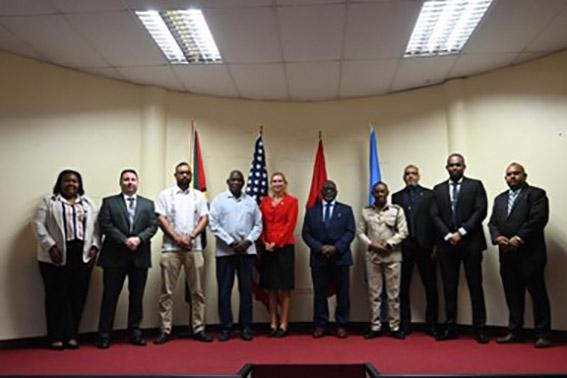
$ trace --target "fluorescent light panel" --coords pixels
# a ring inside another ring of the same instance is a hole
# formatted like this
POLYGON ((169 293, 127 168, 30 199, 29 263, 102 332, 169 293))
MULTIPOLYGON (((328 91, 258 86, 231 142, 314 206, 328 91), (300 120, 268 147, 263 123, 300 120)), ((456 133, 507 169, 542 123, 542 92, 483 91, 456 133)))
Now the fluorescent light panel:
POLYGON ((206 22, 201 10, 195 9, 187 9, 189 10, 151 11, 135 11, 137 15, 160 48, 170 63, 175 64, 204 63, 218 63, 222 62, 222 58, 206 22))
POLYGON ((428 56, 458 54, 466 43, 491 4, 493 0, 426 0, 423 5, 406 50, 404 57, 428 56))

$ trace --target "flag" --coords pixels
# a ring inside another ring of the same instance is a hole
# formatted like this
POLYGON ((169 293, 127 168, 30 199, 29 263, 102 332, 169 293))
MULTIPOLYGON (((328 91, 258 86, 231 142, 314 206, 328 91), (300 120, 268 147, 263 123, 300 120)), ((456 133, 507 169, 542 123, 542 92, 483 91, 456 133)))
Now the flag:
MULTIPOLYGON (((268 194, 268 178, 266 166, 266 156, 261 132, 256 139, 246 190, 246 193, 252 197, 257 203, 259 205, 264 197, 268 194)), ((267 310, 269 307, 269 300, 268 293, 259 286, 260 276, 260 258, 257 254, 254 264, 253 289, 254 298, 264 304, 267 310)), ((262 250, 260 242, 257 242, 258 249, 262 250)))
POLYGON ((370 170, 369 175, 369 204, 371 207, 374 203, 374 199, 372 191, 372 186, 381 180, 381 175, 379 163, 378 159, 378 155, 375 131, 372 126, 370 134, 370 144, 369 167, 370 170))
POLYGON ((268 181, 266 165, 266 157, 261 134, 260 133, 256 139, 255 146, 247 183, 246 192, 248 195, 252 196, 257 203, 261 204, 262 198, 268 194, 268 181))
POLYGON ((193 143, 192 141, 193 149, 192 160, 193 182, 193 188, 199 190, 205 194, 207 190, 206 179, 204 169, 202 156, 199 138, 197 129, 195 127, 193 134, 193 143))
POLYGON ((306 208, 309 208, 313 206, 318 202, 321 201, 321 190, 324 184, 327 180, 327 176, 325 160, 324 154, 323 143, 320 138, 319 142, 314 165, 312 178, 310 191, 307 203, 306 204, 306 208))

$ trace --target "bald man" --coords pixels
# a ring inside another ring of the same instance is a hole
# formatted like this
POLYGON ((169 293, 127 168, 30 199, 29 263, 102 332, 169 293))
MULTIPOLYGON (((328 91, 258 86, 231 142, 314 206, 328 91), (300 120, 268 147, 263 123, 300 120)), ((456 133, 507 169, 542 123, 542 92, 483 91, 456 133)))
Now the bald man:
POLYGON ((495 198, 493 209, 489 225, 491 237, 493 244, 498 246, 500 262, 500 271, 509 312, 508 334, 497 339, 497 343, 512 343, 521 341, 520 333, 523 323, 526 289, 530 294, 533 302, 534 326, 537 338, 535 348, 542 348, 547 347, 551 344, 550 337, 550 306, 544 279, 544 270, 547 258, 544 230, 549 218, 549 206, 548 199, 544 190, 531 186, 526 182, 527 174, 523 166, 517 163, 512 163, 506 168, 505 179, 509 189, 503 192, 495 198))

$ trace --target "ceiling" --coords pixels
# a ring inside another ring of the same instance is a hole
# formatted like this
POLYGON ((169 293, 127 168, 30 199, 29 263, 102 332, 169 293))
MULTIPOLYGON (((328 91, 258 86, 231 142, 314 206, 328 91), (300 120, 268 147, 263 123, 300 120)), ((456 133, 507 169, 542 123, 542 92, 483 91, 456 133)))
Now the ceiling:
POLYGON ((567 0, 495 0, 460 55, 404 59, 403 53, 421 7, 423 0, 0 0, 0 49, 20 55, 94 74, 144 85, 155 85, 173 90, 206 95, 267 100, 298 101, 314 101, 377 95, 435 84, 456 77, 464 77, 529 60, 567 48, 567 0), (191 7, 201 7, 224 60, 224 64, 169 65, 155 43, 134 14, 135 10, 185 9, 191 7))

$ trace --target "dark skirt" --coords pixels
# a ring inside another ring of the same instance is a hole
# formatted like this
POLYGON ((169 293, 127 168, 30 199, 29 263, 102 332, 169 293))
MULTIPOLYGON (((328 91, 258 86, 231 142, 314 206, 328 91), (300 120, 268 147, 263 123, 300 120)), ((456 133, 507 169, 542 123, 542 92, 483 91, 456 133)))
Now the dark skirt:
POLYGON ((279 248, 272 252, 266 251, 262 251, 260 262, 260 286, 265 289, 273 289, 290 290, 294 288, 294 245, 288 244, 281 248, 279 248))

